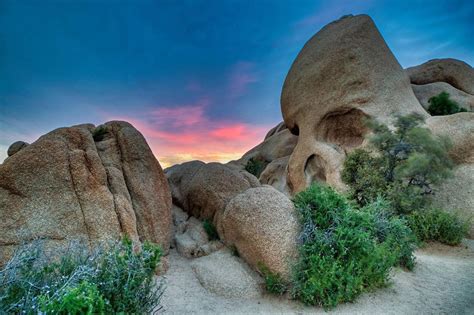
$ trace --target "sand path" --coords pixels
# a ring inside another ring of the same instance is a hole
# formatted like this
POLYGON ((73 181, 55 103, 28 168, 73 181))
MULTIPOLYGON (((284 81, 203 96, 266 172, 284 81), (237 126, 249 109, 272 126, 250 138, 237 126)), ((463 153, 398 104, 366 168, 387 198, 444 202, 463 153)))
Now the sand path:
MULTIPOLYGON (((416 251, 417 265, 414 272, 408 272, 398 269, 394 271, 392 283, 389 287, 381 289, 371 293, 364 294, 354 303, 342 304, 329 313, 338 314, 474 314, 474 240, 465 240, 462 246, 456 247, 451 247, 438 244, 432 244, 421 250, 416 251)), ((173 250, 169 255, 170 268, 166 274, 167 288, 162 300, 163 309, 159 313, 170 314, 325 314, 324 309, 315 307, 307 307, 297 302, 267 295, 258 299, 231 299, 220 297, 205 290, 194 275, 190 265, 190 260, 179 255, 173 250)))

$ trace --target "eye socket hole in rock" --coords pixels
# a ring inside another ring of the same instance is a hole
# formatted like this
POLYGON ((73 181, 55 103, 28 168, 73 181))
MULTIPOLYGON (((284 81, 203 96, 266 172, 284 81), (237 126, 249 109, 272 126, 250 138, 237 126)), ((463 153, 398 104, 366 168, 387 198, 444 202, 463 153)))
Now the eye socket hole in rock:
POLYGON ((305 166, 305 176, 307 184, 309 187, 314 181, 321 182, 326 182, 326 174, 325 170, 326 166, 326 162, 319 156, 315 154, 312 154, 307 160, 305 166))
POLYGON ((296 123, 292 126, 288 126, 288 128, 292 134, 298 136, 299 134, 299 127, 296 123))
POLYGON ((369 131, 365 122, 370 117, 360 110, 355 108, 346 109, 330 112, 324 116, 321 121, 318 128, 321 131, 319 133, 325 141, 336 144, 343 148, 345 151, 350 150, 359 146, 363 143, 365 134, 369 131))

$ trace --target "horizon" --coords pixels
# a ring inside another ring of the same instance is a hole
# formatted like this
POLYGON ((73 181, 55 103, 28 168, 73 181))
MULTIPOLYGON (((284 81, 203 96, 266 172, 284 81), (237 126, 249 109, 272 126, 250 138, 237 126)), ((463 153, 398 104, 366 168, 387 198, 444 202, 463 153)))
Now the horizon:
POLYGON ((166 1, 144 1, 119 3, 115 1, 84 2, 42 1, 3 1, 0 5, 0 37, 3 43, 0 64, 0 163, 5 159, 8 146, 15 141, 33 142, 40 136, 56 128, 85 123, 99 124, 112 120, 126 120, 135 126, 144 136, 163 168, 184 161, 195 160, 225 162, 237 158, 262 141, 267 131, 282 120, 279 101, 282 85, 290 66, 305 43, 326 24, 348 14, 368 14, 374 21, 388 45, 403 68, 417 65, 436 58, 455 58, 474 65, 474 43, 471 38, 474 25, 474 3, 467 1, 440 1, 436 3, 382 1, 336 1, 327 6, 323 1, 275 2, 189 1, 178 4, 166 1))

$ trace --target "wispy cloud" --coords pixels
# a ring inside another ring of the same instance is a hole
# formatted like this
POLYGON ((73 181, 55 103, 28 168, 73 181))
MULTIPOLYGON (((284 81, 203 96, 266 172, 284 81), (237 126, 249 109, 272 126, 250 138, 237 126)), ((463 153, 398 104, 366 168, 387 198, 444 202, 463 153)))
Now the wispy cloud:
POLYGON ((255 70, 255 64, 251 62, 241 61, 232 66, 229 76, 229 84, 228 89, 229 95, 231 99, 239 97, 245 94, 249 85, 258 81, 258 77, 255 70))

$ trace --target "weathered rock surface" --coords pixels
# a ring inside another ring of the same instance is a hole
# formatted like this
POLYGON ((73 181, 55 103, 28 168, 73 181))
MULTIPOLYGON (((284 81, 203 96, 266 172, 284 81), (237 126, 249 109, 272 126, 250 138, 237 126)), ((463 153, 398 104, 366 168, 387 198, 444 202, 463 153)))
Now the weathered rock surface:
POLYGON ((173 235, 177 233, 184 233, 184 232, 186 228, 186 223, 189 217, 189 215, 180 208, 176 206, 173 203, 172 207, 171 212, 172 210, 173 225, 175 229, 173 233, 173 235))
POLYGON ((183 256, 188 258, 199 257, 207 255, 223 247, 222 241, 214 240, 210 240, 206 232, 203 227, 203 223, 199 220, 191 216, 185 223, 184 231, 182 233, 178 232, 175 235, 175 242, 177 251, 183 256))
POLYGON ((82 240, 93 246, 99 242, 117 238, 126 233, 134 240, 148 240, 160 244, 166 251, 169 247, 171 228, 171 198, 167 182, 161 168, 142 135, 131 125, 125 122, 110 122, 104 125, 107 132, 101 136, 101 141, 95 142, 93 137, 94 125, 83 125, 57 129, 43 136, 35 142, 11 156, 0 167, 0 260, 5 260, 17 245, 38 238, 45 239, 46 245, 52 248, 63 246, 73 240, 82 240))
POLYGON ((298 140, 298 137, 292 134, 287 128, 279 131, 268 137, 261 143, 244 154, 237 162, 244 166, 251 158, 267 162, 267 163, 282 157, 289 156, 293 151, 295 147, 298 140))
POLYGON ((474 164, 462 164, 455 168, 453 177, 448 179, 441 185, 437 188, 436 193, 433 197, 433 201, 434 205, 446 211, 453 211, 459 215, 462 218, 470 223, 469 237, 474 239, 474 164))
POLYGON ((270 186, 263 186, 249 189, 233 198, 227 206, 222 218, 222 237, 228 246, 235 246, 240 256, 257 271, 259 263, 262 263, 274 272, 279 273, 284 277, 288 278, 291 272, 291 266, 297 255, 297 236, 299 232, 299 226, 293 204, 285 195, 270 186))
POLYGON ((268 131, 264 139, 265 140, 277 133, 286 129, 288 129, 283 121, 279 123, 274 127, 268 131))
POLYGON ((474 111, 474 96, 457 89, 453 87, 449 84, 444 82, 436 82, 427 84, 420 85, 412 84, 413 91, 421 104, 425 109, 428 109, 430 105, 429 103, 429 99, 440 94, 440 93, 445 92, 449 93, 450 99, 458 103, 459 106, 466 109, 470 111, 474 111))
POLYGON ((7 151, 7 154, 9 157, 21 150, 29 145, 29 144, 23 141, 17 141, 10 145, 10 146, 7 151))
POLYGON ((212 221, 216 225, 227 204, 233 197, 249 188, 260 186, 259 181, 252 175, 244 171, 218 163, 210 163, 206 164, 199 161, 193 161, 171 167, 165 170, 165 172, 170 184, 174 202, 190 215, 200 219, 207 219, 212 221))
POLYGON ((202 286, 208 291, 217 295, 229 298, 256 298, 261 296, 261 289, 262 279, 238 258, 232 255, 228 249, 222 249, 207 256, 196 259, 191 262, 191 267, 202 286))
POLYGON ((413 67, 407 68, 406 71, 410 77, 411 83, 419 85, 437 82, 445 82, 456 88, 469 94, 474 95, 474 70, 471 66, 464 62, 456 59, 446 58, 448 59, 434 59, 420 65, 413 67))
POLYGON ((451 141, 453 145, 449 153, 454 162, 458 164, 467 163, 474 163, 474 113, 470 112, 464 112, 451 115, 443 116, 434 116, 429 118, 426 122, 427 126, 435 135, 448 137, 451 141))
POLYGON ((276 159, 269 163, 265 169, 261 174, 259 179, 261 183, 273 186, 274 188, 288 196, 291 196, 291 192, 287 184, 287 169, 288 163, 290 156, 286 156, 278 159, 276 159))
POLYGON ((319 165, 319 170, 311 171, 334 186, 342 186, 339 176, 340 166, 346 152, 363 144, 367 129, 363 121, 368 117, 375 118, 383 123, 390 124, 393 120, 395 114, 405 114, 416 112, 426 117, 428 116, 420 105, 413 92, 407 75, 401 67, 386 44, 370 17, 363 15, 342 18, 327 25, 323 28, 306 43, 294 62, 286 78, 281 95, 281 106, 285 124, 294 134, 299 135, 298 143, 291 156, 288 166, 288 182, 294 193, 300 191, 307 186, 306 168, 309 160, 313 159, 312 165, 319 165))

